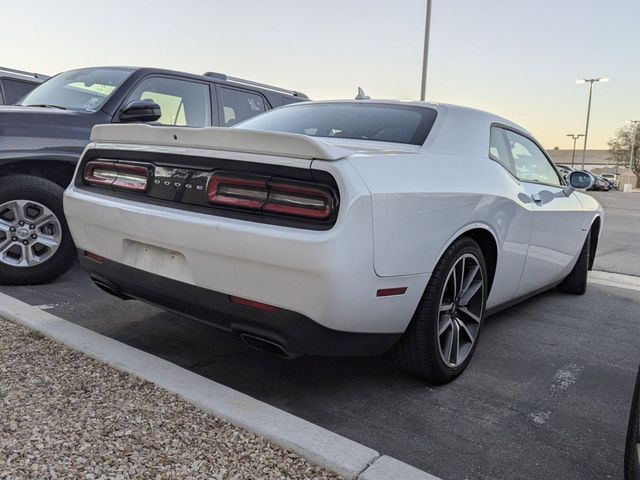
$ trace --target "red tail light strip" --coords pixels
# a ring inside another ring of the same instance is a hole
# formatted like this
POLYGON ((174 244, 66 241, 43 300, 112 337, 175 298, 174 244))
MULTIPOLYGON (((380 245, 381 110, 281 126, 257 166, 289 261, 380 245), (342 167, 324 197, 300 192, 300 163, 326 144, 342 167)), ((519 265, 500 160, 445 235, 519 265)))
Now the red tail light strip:
POLYGON ((333 210, 333 200, 330 194, 322 189, 274 182, 270 184, 271 190, 267 202, 263 208, 264 211, 305 217, 317 219, 325 219, 329 218, 333 210))
POLYGON ((117 172, 115 170, 115 163, 113 162, 90 161, 86 165, 84 171, 84 179, 89 183, 96 185, 105 185, 109 186, 113 184, 113 182, 117 176, 117 172))
POLYGON ((86 182, 93 185, 110 186, 116 188, 132 191, 142 192, 146 191, 149 183, 150 170, 147 166, 128 164, 115 162, 91 161, 86 164, 83 177, 86 182))
POLYGON ((269 181, 267 177, 244 177, 221 173, 212 175, 208 187, 208 198, 210 203, 217 205, 229 206, 320 220, 327 220, 334 211, 335 203, 331 194, 322 187, 303 184, 301 182, 289 183, 278 181, 269 181))
POLYGON ((208 198, 211 203, 245 208, 260 209, 267 199, 268 193, 265 179, 238 178, 213 175, 210 180, 208 190, 208 198))

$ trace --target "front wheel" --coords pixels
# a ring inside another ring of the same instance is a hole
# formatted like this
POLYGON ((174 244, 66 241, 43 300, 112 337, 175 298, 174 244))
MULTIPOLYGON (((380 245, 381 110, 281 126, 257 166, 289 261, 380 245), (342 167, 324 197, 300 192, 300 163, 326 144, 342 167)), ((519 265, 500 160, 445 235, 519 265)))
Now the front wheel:
POLYGON ((472 238, 462 237, 454 242, 445 252, 432 273, 430 280, 408 328, 394 350, 395 357, 400 367, 409 373, 420 377, 432 383, 446 383, 451 381, 463 372, 467 366, 475 350, 483 322, 487 292, 487 275, 485 259, 479 246, 472 238))
POLYGON ((72 266, 75 256, 75 248, 63 212, 62 201, 63 189, 58 185, 42 178, 22 175, 0 178, 0 284, 11 285, 21 285, 45 283, 54 279, 66 272, 72 266))

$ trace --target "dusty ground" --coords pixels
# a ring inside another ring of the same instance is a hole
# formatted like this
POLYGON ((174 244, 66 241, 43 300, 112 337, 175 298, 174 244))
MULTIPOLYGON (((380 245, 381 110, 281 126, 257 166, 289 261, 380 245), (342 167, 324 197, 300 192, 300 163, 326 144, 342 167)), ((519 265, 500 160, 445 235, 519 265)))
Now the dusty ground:
POLYGON ((0 318, 0 478, 82 478, 93 479, 134 478, 267 479, 338 479, 337 475, 311 465, 301 458, 241 429, 199 411, 188 403, 142 380, 121 372, 62 346, 32 331, 0 318))

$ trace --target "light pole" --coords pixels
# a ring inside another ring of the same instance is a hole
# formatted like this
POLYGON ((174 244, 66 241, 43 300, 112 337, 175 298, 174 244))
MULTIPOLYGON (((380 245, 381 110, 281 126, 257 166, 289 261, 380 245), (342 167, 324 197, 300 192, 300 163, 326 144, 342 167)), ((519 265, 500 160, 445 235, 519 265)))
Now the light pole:
POLYGON ((589 95, 587 115, 585 131, 584 138, 585 136, 584 145, 582 159, 582 170, 586 169, 585 168, 585 161, 587 145, 588 134, 590 114, 592 95, 593 84, 596 82, 607 82, 610 80, 608 78, 600 77, 599 78, 587 79, 578 79, 575 83, 581 84, 585 83, 589 83, 589 95))
POLYGON ((572 155, 571 166, 573 169, 574 164, 576 147, 576 143, 579 138, 584 136, 584 134, 567 134, 567 136, 572 138, 573 140, 573 148, 572 155))
POLYGON ((431 0, 427 0, 426 8, 425 31, 424 42, 423 57, 422 74, 421 93, 420 100, 424 101, 426 97, 426 85, 427 71, 428 59, 429 41, 430 33, 431 11, 431 0))
POLYGON ((633 161, 636 139, 636 132, 638 123, 640 123, 640 120, 631 120, 626 122, 633 124, 631 143, 629 164, 629 168, 627 176, 627 183, 624 187, 624 192, 631 192, 633 188, 631 181, 631 176, 633 161))

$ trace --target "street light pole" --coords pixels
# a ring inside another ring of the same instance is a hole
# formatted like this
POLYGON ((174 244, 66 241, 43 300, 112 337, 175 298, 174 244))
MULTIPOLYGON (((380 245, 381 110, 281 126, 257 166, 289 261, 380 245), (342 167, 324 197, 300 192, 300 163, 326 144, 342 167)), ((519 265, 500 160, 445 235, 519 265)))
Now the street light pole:
POLYGON ((426 8, 425 31, 424 42, 423 55, 422 74, 421 93, 420 100, 425 102, 426 94, 426 88, 427 70, 428 60, 429 42, 430 34, 431 12, 431 0, 427 0, 426 8))
POLYGON ((634 120, 626 122, 634 124, 633 125, 631 143, 629 164, 629 168, 627 176, 627 183, 624 187, 624 192, 631 192, 633 188, 631 181, 631 176, 633 161, 636 140, 636 136, 637 126, 640 120, 634 120))
POLYGON ((573 147, 571 165, 572 169, 574 166, 575 155, 576 147, 576 143, 579 138, 585 135, 583 134, 567 134, 567 136, 571 137, 573 140, 573 147))
POLYGON ((585 136, 584 145, 582 159, 582 170, 586 169, 585 168, 585 161, 587 145, 589 124, 590 118, 590 111, 591 107, 592 95, 593 84, 596 82, 606 82, 610 79, 601 77, 598 78, 588 79, 580 79, 575 82, 580 83, 589 83, 589 96, 586 123, 585 131, 584 138, 585 136))

